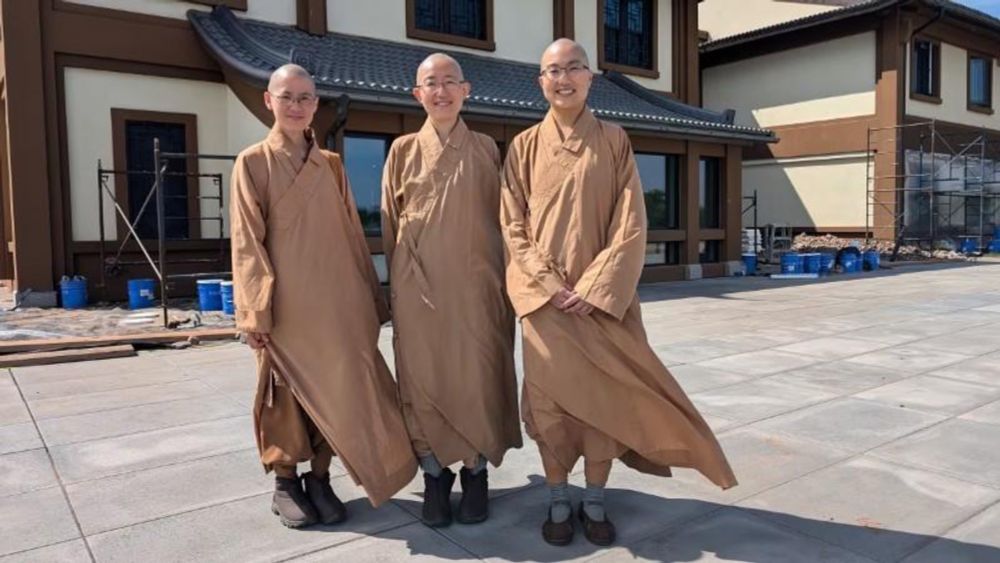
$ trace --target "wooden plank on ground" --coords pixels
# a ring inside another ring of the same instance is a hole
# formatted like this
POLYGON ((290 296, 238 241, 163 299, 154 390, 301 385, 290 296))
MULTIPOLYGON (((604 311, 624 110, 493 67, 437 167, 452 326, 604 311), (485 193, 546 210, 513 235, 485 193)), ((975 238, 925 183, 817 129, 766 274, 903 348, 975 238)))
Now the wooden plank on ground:
POLYGON ((126 344, 166 344, 188 340, 191 336, 203 341, 234 340, 238 330, 231 328, 225 329, 213 329, 140 333, 110 336, 23 340, 4 342, 0 342, 0 354, 49 351, 126 344))
POLYGON ((135 356, 136 352, 131 344, 120 345, 37 352, 11 354, 0 357, 0 368, 22 367, 115 358, 135 356))

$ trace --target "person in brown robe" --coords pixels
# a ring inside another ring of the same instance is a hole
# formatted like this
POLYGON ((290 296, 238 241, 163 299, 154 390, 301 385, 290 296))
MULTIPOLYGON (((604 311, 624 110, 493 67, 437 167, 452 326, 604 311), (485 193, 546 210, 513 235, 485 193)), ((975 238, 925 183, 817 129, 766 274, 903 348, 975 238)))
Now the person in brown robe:
POLYGON ((615 529, 604 509, 604 489, 614 458, 642 472, 669 477, 671 466, 695 468, 723 489, 736 485, 736 480, 713 433, 649 345, 643 327, 636 289, 644 263, 647 225, 642 188, 628 136, 620 126, 597 120, 585 104, 593 77, 584 49, 572 40, 558 39, 542 54, 539 84, 551 107, 543 121, 518 135, 511 144, 504 169, 501 224, 509 254, 506 285, 523 330, 524 378, 521 413, 529 436, 537 442, 551 495, 549 515, 541 530, 544 540, 555 545, 569 544, 574 533, 566 479, 579 457, 583 456, 587 487, 578 512, 587 540, 603 546, 614 542, 615 529))
POLYGON ((504 290, 504 247, 499 225, 500 189, 500 153, 491 137, 470 131, 459 115, 470 89, 456 60, 439 52, 428 57, 419 67, 414 95, 428 114, 421 131, 398 138, 391 146, 384 170, 382 198, 383 244, 390 270, 396 372, 407 429, 424 473, 425 491, 421 519, 430 526, 446 526, 453 520, 449 496, 455 475, 447 466, 460 462, 463 494, 455 518, 463 524, 479 523, 488 517, 487 461, 499 467, 507 449, 521 446, 513 352, 515 320, 504 290))
POLYGON ((271 508, 286 527, 302 527, 318 521, 327 524, 343 521, 348 513, 332 490, 328 475, 334 454, 376 507, 405 486, 416 474, 416 461, 410 449, 393 378, 377 347, 380 324, 389 318, 341 160, 336 154, 319 149, 309 127, 317 108, 316 86, 306 70, 296 65, 285 65, 273 73, 264 99, 276 122, 265 140, 242 151, 235 162, 231 191, 231 235, 236 323, 257 355, 258 386, 253 410, 257 443, 265 471, 274 470, 277 480, 271 508), (310 460, 311 471, 298 478, 296 464, 310 460))

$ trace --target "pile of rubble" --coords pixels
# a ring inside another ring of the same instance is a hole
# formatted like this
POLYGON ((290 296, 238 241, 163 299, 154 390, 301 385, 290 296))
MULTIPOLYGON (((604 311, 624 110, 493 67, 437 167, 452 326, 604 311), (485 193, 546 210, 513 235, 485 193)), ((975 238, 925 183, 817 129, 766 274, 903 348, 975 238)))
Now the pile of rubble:
MULTIPOLYGON (((892 253, 895 245, 894 241, 873 241, 867 244, 863 239, 853 238, 843 238, 828 234, 817 236, 800 234, 794 237, 792 249, 798 252, 832 252, 849 247, 854 246, 863 250, 876 249, 886 260, 892 253)), ((938 245, 935 249, 929 250, 913 245, 902 245, 897 256, 897 261, 952 260, 966 261, 970 258, 948 245, 938 245)))

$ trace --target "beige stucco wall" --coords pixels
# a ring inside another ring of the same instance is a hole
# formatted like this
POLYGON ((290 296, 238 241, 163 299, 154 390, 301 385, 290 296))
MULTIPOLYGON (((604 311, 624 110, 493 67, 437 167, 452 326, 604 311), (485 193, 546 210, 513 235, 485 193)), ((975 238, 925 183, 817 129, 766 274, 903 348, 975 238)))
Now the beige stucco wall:
POLYGON ((825 12, 837 7, 812 4, 769 0, 705 0, 699 4, 699 29, 708 31, 712 40, 787 21, 825 12))
MULTIPOLYGON (((866 159, 863 153, 836 156, 744 162, 742 180, 744 195, 749 196, 756 190, 758 194, 758 224, 777 223, 793 226, 834 227, 864 227, 866 217, 866 159)), ((749 227, 749 214, 743 220, 749 227)))
MULTIPOLYGON (((910 66, 908 58, 906 96, 906 113, 913 116, 923 117, 978 127, 984 127, 992 129, 1000 129, 1000 113, 996 112, 992 115, 967 110, 968 54, 966 50, 950 44, 941 43, 941 105, 909 99, 910 83, 910 66)), ((994 61, 993 70, 993 105, 995 109, 1000 108, 1000 74, 994 61)), ((907 48, 908 57, 912 56, 912 50, 907 48)))
MULTIPOLYGON (((145 14, 180 19, 186 19, 186 12, 191 9, 210 10, 209 6, 176 0, 69 0, 74 3, 121 10, 145 14)), ((236 11, 234 13, 254 19, 289 25, 296 25, 296 0, 248 0, 248 8, 246 12, 236 11)))
MULTIPOLYGON (((114 165, 113 155, 111 109, 116 108, 193 114, 197 116, 197 136, 199 153, 236 154, 244 147, 263 138, 267 130, 222 83, 156 77, 74 68, 66 68, 65 75, 67 138, 73 241, 99 241, 98 204, 96 173, 98 158, 108 169, 114 165)), ((198 171, 205 173, 223 173, 223 197, 228 203, 228 185, 232 164, 227 161, 213 161, 201 160, 198 171)), ((107 198, 104 206, 105 228, 110 238, 116 231, 115 210, 107 198)), ((217 236, 217 226, 210 222, 203 222, 201 235, 207 238, 217 236)), ((217 203, 202 201, 202 216, 218 215, 217 203)), ((201 192, 207 196, 215 191, 210 180, 202 179, 201 192)), ((108 186, 114 192, 113 180, 108 186)))
MULTIPOLYGON (((658 69, 660 76, 656 79, 634 76, 629 77, 648 88, 661 91, 672 91, 672 55, 673 51, 672 6, 671 0, 657 0, 657 29, 658 33, 657 48, 658 69)), ((597 69, 598 53, 598 39, 597 18, 598 0, 576 0, 574 10, 574 27, 575 39, 584 46, 590 56, 592 68, 597 69)), ((539 5, 547 5, 551 11, 551 2, 539 2, 539 5)))
POLYGON ((766 127, 875 114, 876 39, 874 31, 860 34, 704 69, 702 79, 704 107, 717 110, 735 109, 737 123, 744 125, 766 127))

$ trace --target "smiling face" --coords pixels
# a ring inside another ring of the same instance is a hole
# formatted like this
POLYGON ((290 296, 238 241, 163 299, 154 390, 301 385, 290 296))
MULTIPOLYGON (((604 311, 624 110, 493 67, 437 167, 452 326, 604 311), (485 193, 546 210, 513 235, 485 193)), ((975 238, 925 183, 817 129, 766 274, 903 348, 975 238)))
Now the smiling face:
POLYGON ((308 72, 294 65, 287 65, 275 71, 264 94, 265 104, 275 117, 275 126, 290 136, 295 134, 304 132, 311 124, 318 107, 318 102, 315 85, 308 72))
POLYGON ((414 97, 421 103, 427 114, 433 121, 441 123, 451 123, 457 119, 462 109, 465 98, 469 95, 470 85, 464 81, 461 68, 457 62, 449 56, 437 53, 430 56, 418 67, 416 87, 412 90, 414 97))
POLYGON ((581 46, 572 40, 560 39, 551 44, 544 53, 541 60, 539 82, 544 96, 554 110, 569 113, 582 111, 586 104, 593 76, 590 70, 586 53, 581 46))

